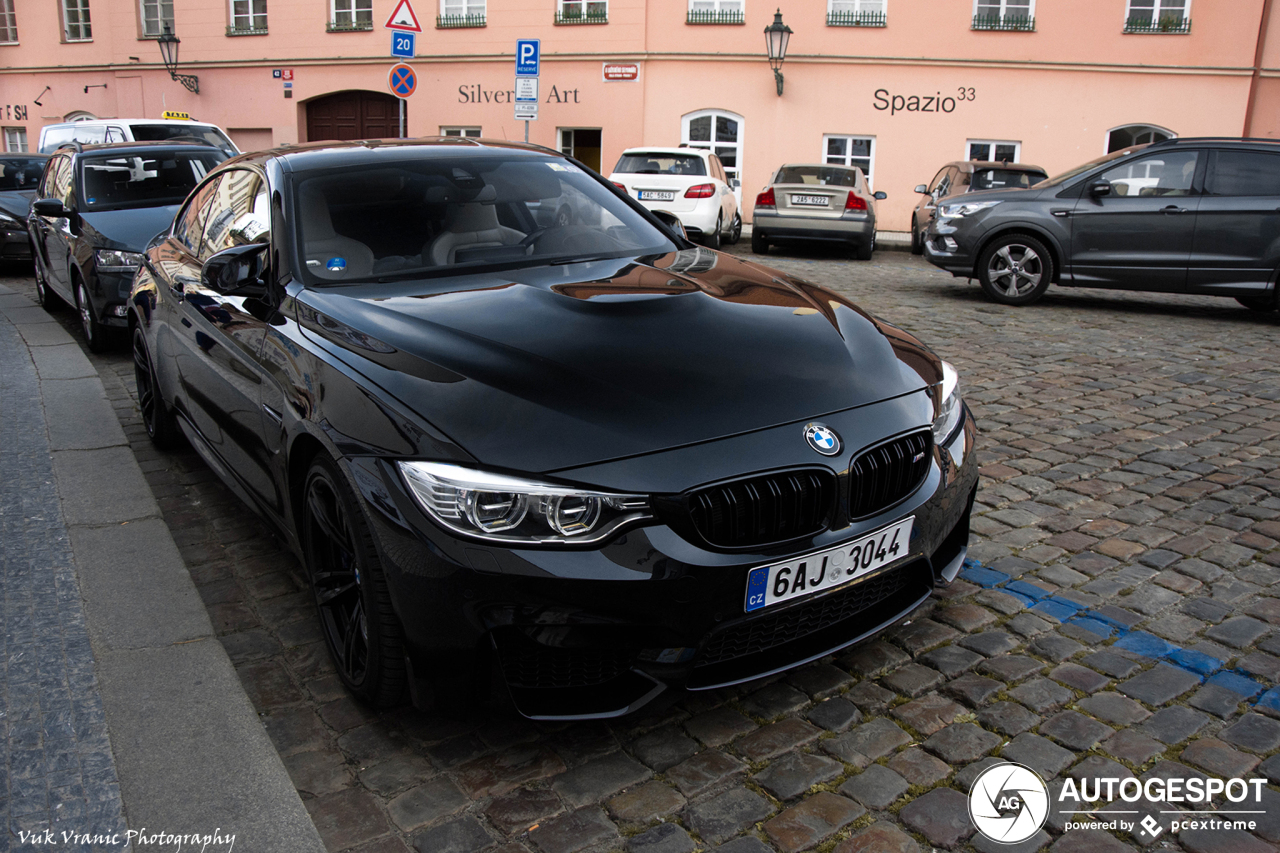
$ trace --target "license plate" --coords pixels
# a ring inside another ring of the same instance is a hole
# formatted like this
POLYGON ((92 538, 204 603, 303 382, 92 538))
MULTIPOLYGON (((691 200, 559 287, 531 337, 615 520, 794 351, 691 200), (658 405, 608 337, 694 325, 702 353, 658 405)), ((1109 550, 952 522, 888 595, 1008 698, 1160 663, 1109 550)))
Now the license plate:
POLYGON ((659 201, 673 201, 675 198, 675 193, 672 191, 639 191, 638 196, 640 200, 659 201))
POLYGON ((754 568, 749 571, 744 610, 749 612, 833 589, 874 571, 907 554, 914 520, 912 516, 846 544, 782 564, 754 568))
POLYGON ((813 206, 828 207, 830 200, 828 196, 790 195, 790 202, 792 205, 803 206, 813 206))

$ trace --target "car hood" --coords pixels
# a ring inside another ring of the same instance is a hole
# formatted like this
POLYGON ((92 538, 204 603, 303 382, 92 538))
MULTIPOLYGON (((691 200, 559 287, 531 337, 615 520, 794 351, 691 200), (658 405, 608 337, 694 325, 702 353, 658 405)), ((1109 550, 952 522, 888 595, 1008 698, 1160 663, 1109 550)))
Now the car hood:
POLYGON ((80 214, 86 237, 95 247, 143 252, 153 237, 171 224, 179 205, 90 212, 80 214))
POLYGON ((296 297, 296 314, 305 332, 416 411, 483 464, 530 472, 545 472, 646 453, 810 419, 914 392, 941 380, 939 359, 913 336, 873 318, 837 294, 761 266, 703 249, 691 249, 655 258, 610 260, 435 280, 301 290, 296 297))
POLYGON ((9 215, 23 221, 27 218, 31 202, 34 197, 34 190, 13 190, 0 192, 0 210, 9 215))

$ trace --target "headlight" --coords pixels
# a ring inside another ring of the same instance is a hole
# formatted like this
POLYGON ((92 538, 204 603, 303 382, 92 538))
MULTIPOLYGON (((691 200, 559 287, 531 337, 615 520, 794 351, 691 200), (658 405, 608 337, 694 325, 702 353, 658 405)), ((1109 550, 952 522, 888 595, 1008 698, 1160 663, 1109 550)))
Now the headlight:
POLYGON ((963 405, 959 391, 958 373, 950 363, 942 361, 943 378, 938 390, 938 413, 933 421, 932 428, 935 445, 945 445, 962 421, 963 405))
POLYGON ((472 537, 512 545, 587 543, 601 541, 624 524, 653 518, 646 496, 583 490, 440 463, 401 460, 396 464, 418 503, 437 522, 449 530, 472 537))
POLYGON ((0 227, 11 229, 20 228, 25 230, 25 224, 13 216, 0 210, 0 227))
POLYGON ((134 252, 100 249, 95 252, 98 269, 102 271, 136 271, 142 263, 143 255, 134 252))
POLYGON ((937 208, 939 218, 943 219, 964 217, 994 207, 1002 202, 998 200, 971 202, 959 202, 942 205, 937 208))

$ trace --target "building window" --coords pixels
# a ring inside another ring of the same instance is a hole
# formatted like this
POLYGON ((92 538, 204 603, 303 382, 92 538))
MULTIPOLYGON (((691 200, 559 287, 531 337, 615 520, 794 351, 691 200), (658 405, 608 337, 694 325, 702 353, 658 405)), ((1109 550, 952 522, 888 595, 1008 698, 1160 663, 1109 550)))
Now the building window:
POLYGON ((446 127, 442 126, 440 129, 440 135, 446 137, 481 138, 481 127, 446 127))
POLYGON ((1034 31, 1034 0, 975 0, 974 14, 972 30, 1034 31))
POLYGON ((584 24, 607 23, 608 15, 607 0, 560 0, 556 16, 556 24, 584 24))
POLYGON ((486 0, 440 0, 440 11, 437 21, 437 28, 453 28, 482 27, 486 26, 486 0))
POLYGON ((965 159, 973 161, 987 161, 1017 163, 1020 157, 1020 142, 1014 141, 984 140, 971 140, 967 142, 965 159))
POLYGON ((9 152, 28 152, 28 144, 27 135, 25 127, 4 127, 5 150, 9 152))
POLYGON ((368 31, 373 29, 372 14, 372 0, 331 0, 331 13, 327 31, 332 32, 368 31))
POLYGON ((692 24, 744 24, 744 0, 689 0, 687 23, 692 24))
POLYGON ((1189 15, 1190 0, 1128 0, 1124 33, 1150 33, 1185 34, 1190 32, 1191 22, 1189 15))
POLYGON ((887 22, 886 11, 887 0, 828 0, 827 26, 858 26, 885 27, 887 22))
POLYGON ((690 147, 710 150, 717 155, 730 179, 740 179, 742 158, 743 120, 740 115, 718 110, 703 110, 682 117, 682 141, 690 147))
POLYGON ((62 0, 63 26, 64 41, 71 42, 92 40, 89 0, 62 0))
POLYGON ((268 33, 267 16, 267 0, 231 0, 231 23, 226 32, 227 36, 254 35, 264 35, 268 33))
POLYGON ((158 38, 166 29, 171 32, 174 30, 173 0, 140 0, 140 12, 143 38, 158 38))
POLYGON ((875 143, 875 137, 827 134, 823 138, 823 163, 861 168, 868 186, 873 186, 873 174, 875 143))
POLYGON ((14 6, 14 0, 0 0, 0 44, 18 44, 18 36, 14 6))

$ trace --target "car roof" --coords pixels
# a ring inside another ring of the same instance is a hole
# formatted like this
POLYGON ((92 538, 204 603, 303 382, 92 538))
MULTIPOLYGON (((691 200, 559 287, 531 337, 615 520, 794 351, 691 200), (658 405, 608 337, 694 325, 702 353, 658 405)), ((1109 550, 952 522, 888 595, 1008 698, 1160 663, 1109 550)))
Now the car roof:
POLYGON ((41 160, 48 159, 50 155, 37 152, 22 152, 14 151, 12 152, 0 152, 0 159, 22 159, 41 160))
POLYGON ((979 161, 970 160, 966 161, 956 161, 952 164, 961 167, 962 171, 972 171, 989 168, 1029 172, 1033 171, 1047 174, 1045 169, 1037 165, 1022 163, 1011 163, 1003 161, 979 161))
POLYGON ((75 154, 107 153, 143 153, 177 149, 208 150, 223 153, 221 148, 207 143, 188 141, 161 140, 149 142, 133 142, 82 144, 71 142, 62 144, 54 153, 60 151, 64 148, 71 148, 75 154), (79 149, 74 148, 79 144, 79 149))
POLYGON ((114 118, 108 119, 100 118, 98 119, 86 119, 70 122, 64 122, 48 125, 41 129, 110 124, 123 125, 146 124, 167 124, 165 123, 221 128, 213 123, 187 119, 161 118, 114 118))
POLYGON ((393 138, 344 141, 332 140, 295 144, 285 144, 275 148, 252 152, 235 157, 220 166, 260 165, 273 160, 283 163, 286 169, 296 171, 327 168, 357 162, 390 162, 423 158, 455 156, 462 150, 470 151, 474 156, 493 156, 500 152, 547 156, 565 159, 560 152, 538 145, 502 140, 439 136, 408 139, 393 138))
POLYGON ((853 171, 861 171, 860 167, 841 164, 813 163, 802 162, 798 163, 785 163, 778 167, 778 170, 786 168, 824 168, 843 169, 853 171))
POLYGON ((709 156, 712 152, 706 149, 687 147, 677 147, 645 146, 641 147, 628 148, 622 152, 624 156, 645 153, 668 154, 690 154, 698 156, 709 156))

